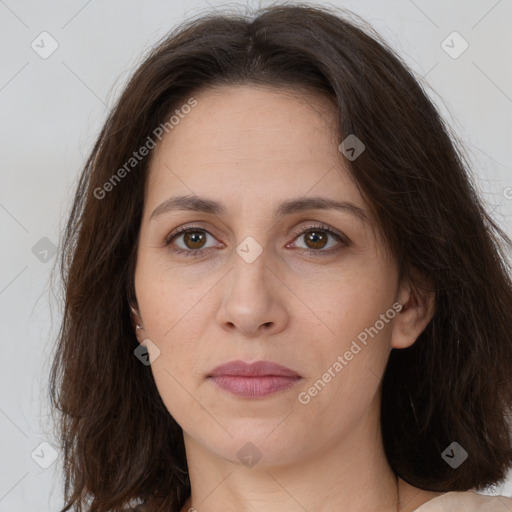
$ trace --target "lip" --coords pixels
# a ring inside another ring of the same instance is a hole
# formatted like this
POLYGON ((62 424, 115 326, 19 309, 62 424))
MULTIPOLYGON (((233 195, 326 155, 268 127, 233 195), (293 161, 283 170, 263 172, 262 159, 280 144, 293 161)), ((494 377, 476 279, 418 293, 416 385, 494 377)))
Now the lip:
POLYGON ((207 377, 213 381, 218 387, 233 394, 246 398, 259 398, 267 396, 289 388, 294 385, 303 378, 296 372, 276 363, 269 361, 259 361, 252 363, 246 363, 243 361, 237 360, 225 363, 215 368, 207 377))
POLYGON ((257 377, 271 376, 294 377, 301 377, 298 373, 288 368, 271 361, 265 361, 263 360, 249 363, 239 360, 230 361, 215 368, 207 377, 230 376, 257 377))

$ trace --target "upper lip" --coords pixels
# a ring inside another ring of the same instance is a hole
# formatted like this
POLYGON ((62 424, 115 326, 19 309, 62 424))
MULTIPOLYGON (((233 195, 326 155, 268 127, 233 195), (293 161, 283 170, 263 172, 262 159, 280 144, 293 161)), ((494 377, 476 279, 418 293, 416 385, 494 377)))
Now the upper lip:
POLYGON ((301 377, 298 373, 290 369, 276 363, 262 360, 251 363, 247 363, 240 360, 235 360, 222 364, 209 373, 208 377, 227 376, 247 376, 245 377, 270 376, 301 377))

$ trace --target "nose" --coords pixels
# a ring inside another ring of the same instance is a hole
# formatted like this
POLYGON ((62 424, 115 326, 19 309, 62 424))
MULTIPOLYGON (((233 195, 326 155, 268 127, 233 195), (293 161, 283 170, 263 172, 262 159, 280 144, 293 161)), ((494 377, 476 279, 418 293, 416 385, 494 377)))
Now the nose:
POLYGON ((252 262, 247 261, 237 253, 233 257, 234 262, 233 267, 220 285, 222 299, 217 318, 219 325, 225 330, 248 337, 276 334, 284 329, 288 321, 288 314, 286 306, 286 298, 290 293, 277 274, 276 269, 270 268, 265 248, 262 253, 252 262))

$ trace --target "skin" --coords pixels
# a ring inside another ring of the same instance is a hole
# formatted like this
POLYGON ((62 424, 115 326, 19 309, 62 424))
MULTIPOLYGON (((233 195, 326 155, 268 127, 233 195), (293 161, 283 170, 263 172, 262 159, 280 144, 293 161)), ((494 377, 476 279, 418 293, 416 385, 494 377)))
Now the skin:
MULTIPOLYGON (((146 188, 135 275, 136 298, 134 320, 144 327, 136 331, 140 343, 147 338, 161 351, 150 367, 166 408, 183 429, 193 495, 181 511, 217 512, 226 510, 295 512, 299 510, 360 512, 396 511, 396 479, 384 455, 380 430, 381 381, 391 349, 411 346, 426 326, 434 313, 433 295, 420 303, 407 282, 399 282, 397 266, 378 231, 349 211, 311 210, 273 219, 271 213, 280 202, 293 198, 319 196, 350 202, 369 214, 369 208, 350 176, 338 147, 334 106, 328 98, 310 93, 258 86, 220 86, 195 93, 198 104, 168 134, 153 152, 146 188), (297 371, 303 378, 294 386, 264 398, 240 398, 218 388, 206 375, 221 363, 236 359, 247 361, 270 360, 297 371), (348 349, 361 332, 373 325, 397 301, 403 308, 308 404, 299 403, 298 394, 308 390, 348 349), (174 195, 195 195, 223 202, 226 214, 173 210, 151 219, 151 213, 161 202, 174 195), (320 223, 348 237, 348 246, 329 234, 324 246, 308 240, 307 230, 320 223), (263 248, 261 254, 250 264, 235 251, 249 235, 263 248), (165 239, 179 226, 200 226, 204 241, 188 240, 182 233, 166 248, 165 239), (255 445, 262 457, 253 467, 246 467, 236 454, 248 441, 255 445), (189 257, 171 252, 172 247, 189 251, 203 248, 202 256, 189 257), (308 254, 307 249, 325 254, 308 254)), ((408 512, 439 495, 413 487, 399 479, 401 511, 408 512)))

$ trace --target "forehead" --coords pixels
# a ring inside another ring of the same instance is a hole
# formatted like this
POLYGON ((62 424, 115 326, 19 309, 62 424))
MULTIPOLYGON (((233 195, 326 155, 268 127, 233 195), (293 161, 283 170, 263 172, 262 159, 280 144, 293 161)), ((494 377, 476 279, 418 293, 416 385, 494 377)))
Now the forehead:
POLYGON ((155 148, 149 171, 147 194, 164 197, 170 189, 186 193, 200 194, 207 190, 220 197, 228 190, 235 188, 249 194, 268 196, 276 192, 290 196, 304 195, 314 187, 314 192, 329 190, 346 195, 356 193, 354 184, 343 164, 338 150, 337 111, 333 100, 320 94, 307 91, 255 86, 220 86, 203 90, 193 96, 197 102, 196 106, 180 117, 179 121, 155 148))

